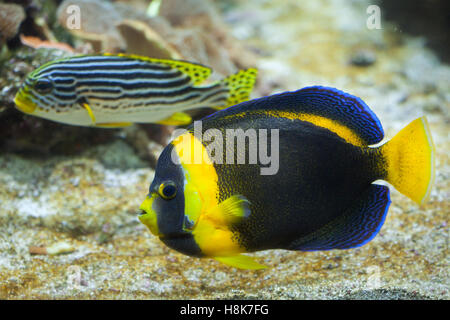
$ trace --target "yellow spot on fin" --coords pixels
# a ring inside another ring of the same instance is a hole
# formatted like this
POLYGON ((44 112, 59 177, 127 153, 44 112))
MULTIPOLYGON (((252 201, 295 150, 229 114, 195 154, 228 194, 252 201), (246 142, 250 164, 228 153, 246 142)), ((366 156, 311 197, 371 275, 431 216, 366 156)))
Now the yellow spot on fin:
POLYGON ((92 124, 95 125, 96 125, 96 119, 93 113, 91 108, 90 107, 87 103, 83 103, 82 106, 87 110, 88 114, 92 121, 92 124))
POLYGON ((174 126, 181 125, 186 125, 191 123, 192 122, 192 118, 188 114, 181 112, 176 112, 169 117, 165 119, 158 122, 157 121, 158 124, 167 125, 176 125, 174 126))
MULTIPOLYGON (((212 69, 203 65, 195 63, 179 60, 164 59, 152 58, 137 55, 129 54, 118 54, 117 56, 130 58, 148 62, 150 63, 163 64, 177 69, 186 75, 190 77, 194 85, 197 85, 201 83, 211 75, 212 69)), ((106 53, 104 55, 112 56, 116 55, 116 54, 106 53)))
POLYGON ((229 94, 225 106, 219 106, 214 108, 221 109, 232 106, 245 101, 249 100, 251 92, 254 86, 256 80, 257 72, 257 68, 250 68, 245 70, 241 70, 237 73, 229 76, 221 81, 222 84, 229 89, 229 94))
POLYGON ((267 268, 267 266, 260 264, 257 262, 251 257, 244 255, 235 255, 237 256, 223 257, 214 257, 214 259, 220 262, 233 267, 241 269, 256 270, 267 268))
POLYGON ((115 128, 131 126, 134 123, 130 122, 118 122, 116 123, 99 123, 95 124, 95 127, 108 128, 115 128))
POLYGON ((244 196, 240 195, 233 195, 222 202, 213 208, 208 212, 206 214, 209 219, 214 221, 217 225, 222 226, 226 226, 237 222, 244 218, 247 218, 250 214, 250 203, 244 196))
POLYGON ((432 139, 427 121, 424 116, 413 121, 399 132, 396 136, 381 147, 381 151, 387 162, 387 181, 393 185, 397 190, 419 204, 423 204, 428 197, 434 181, 435 155, 435 148, 432 139))

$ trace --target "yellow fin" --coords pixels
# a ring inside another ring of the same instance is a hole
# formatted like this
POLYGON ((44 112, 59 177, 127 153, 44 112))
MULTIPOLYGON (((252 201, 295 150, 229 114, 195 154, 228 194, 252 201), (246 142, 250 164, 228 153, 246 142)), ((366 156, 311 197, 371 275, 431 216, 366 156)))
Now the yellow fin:
POLYGON ((249 100, 251 92, 254 86, 256 80, 257 72, 257 68, 250 68, 245 70, 241 70, 237 73, 229 76, 221 81, 222 84, 229 89, 229 94, 225 106, 219 106, 214 108, 221 109, 232 106, 245 101, 249 100))
POLYGON ((166 125, 176 125, 174 126, 181 125, 186 125, 191 123, 192 122, 192 118, 188 114, 181 112, 176 112, 167 118, 156 123, 166 125))
POLYGON ((214 257, 214 259, 220 262, 233 267, 241 269, 256 270, 267 268, 267 266, 260 264, 253 259, 254 258, 244 255, 234 255, 236 256, 224 257, 214 257))
POLYGON ((229 225, 249 216, 250 214, 250 203, 244 196, 240 195, 233 195, 222 202, 216 206, 206 213, 209 219, 214 220, 216 224, 222 226, 229 225))
POLYGON ((95 127, 110 128, 115 128, 131 126, 134 123, 130 122, 118 122, 116 123, 97 123, 96 122, 95 127))
POLYGON ((96 125, 96 119, 93 113, 91 108, 90 107, 87 103, 83 103, 82 106, 87 110, 88 114, 92 121, 92 124, 95 125, 96 125))
POLYGON ((397 190, 419 204, 423 204, 428 197, 434 180, 435 154, 435 150, 427 121, 424 116, 413 121, 399 132, 394 138, 382 146, 381 151, 387 162, 387 181, 391 183, 397 190))
POLYGON ((116 54, 106 53, 103 55, 107 55, 111 56, 115 55, 135 59, 152 63, 163 64, 177 69, 183 73, 190 77, 194 85, 197 85, 201 83, 211 75, 212 69, 203 65, 191 62, 180 60, 163 59, 153 58, 142 56, 130 54, 116 54))

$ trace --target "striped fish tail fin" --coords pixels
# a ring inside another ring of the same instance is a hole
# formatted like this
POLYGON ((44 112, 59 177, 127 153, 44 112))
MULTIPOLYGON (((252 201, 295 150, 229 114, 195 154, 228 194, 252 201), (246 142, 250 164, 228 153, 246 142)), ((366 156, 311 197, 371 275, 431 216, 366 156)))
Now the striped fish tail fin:
POLYGON ((249 100, 250 94, 254 86, 256 80, 257 72, 257 68, 251 68, 242 70, 221 80, 221 84, 228 89, 228 96, 225 105, 215 107, 215 109, 223 109, 237 104, 245 101, 249 100))
POLYGON ((381 151, 387 162, 387 175, 386 180, 394 186, 400 192, 419 204, 423 204, 428 197, 434 180, 434 157, 435 151, 427 120, 424 116, 413 121, 399 132, 394 138, 381 147, 381 151))

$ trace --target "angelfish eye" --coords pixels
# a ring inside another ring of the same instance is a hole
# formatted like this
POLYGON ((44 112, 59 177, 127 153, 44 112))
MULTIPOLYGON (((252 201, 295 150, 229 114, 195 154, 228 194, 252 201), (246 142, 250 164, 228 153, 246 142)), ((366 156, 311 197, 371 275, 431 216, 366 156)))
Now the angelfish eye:
POLYGON ((53 88, 53 84, 49 79, 43 78, 42 79, 38 79, 34 84, 33 88, 39 93, 44 94, 49 93, 53 88))
POLYGON ((172 199, 175 197, 177 192, 177 188, 176 184, 172 181, 167 181, 162 183, 161 183, 159 187, 158 192, 162 198, 163 198, 167 200, 172 199))

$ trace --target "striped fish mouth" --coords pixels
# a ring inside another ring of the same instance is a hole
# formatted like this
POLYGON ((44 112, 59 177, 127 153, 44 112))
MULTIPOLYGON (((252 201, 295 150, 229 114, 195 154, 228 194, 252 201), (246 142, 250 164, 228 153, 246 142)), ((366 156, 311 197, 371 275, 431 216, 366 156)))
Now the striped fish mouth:
POLYGON ((21 91, 15 96, 14 101, 15 105, 16 103, 16 108, 22 112, 28 114, 32 114, 35 110, 37 105, 24 95, 22 91, 21 91))

